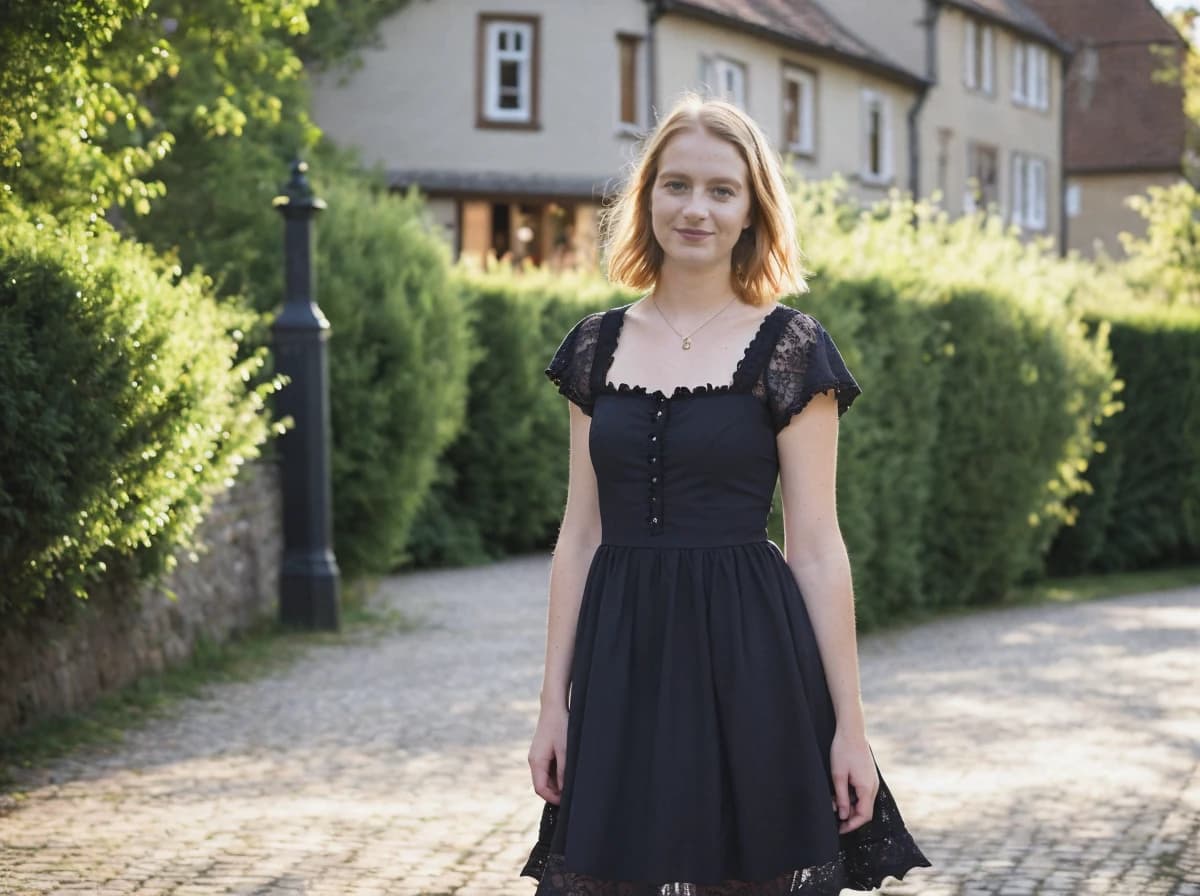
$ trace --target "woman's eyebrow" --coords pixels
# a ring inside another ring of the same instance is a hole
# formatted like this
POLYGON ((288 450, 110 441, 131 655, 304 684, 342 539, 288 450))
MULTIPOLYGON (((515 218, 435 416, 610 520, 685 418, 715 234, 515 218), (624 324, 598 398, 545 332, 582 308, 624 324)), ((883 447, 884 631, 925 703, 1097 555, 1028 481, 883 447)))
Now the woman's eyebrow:
MULTIPOLYGON (((708 179, 708 184, 719 183, 741 186, 741 181, 735 178, 721 176, 708 179)), ((683 173, 671 171, 664 171, 660 173, 659 177, 664 178, 668 177, 689 180, 693 179, 688 175, 683 173)))

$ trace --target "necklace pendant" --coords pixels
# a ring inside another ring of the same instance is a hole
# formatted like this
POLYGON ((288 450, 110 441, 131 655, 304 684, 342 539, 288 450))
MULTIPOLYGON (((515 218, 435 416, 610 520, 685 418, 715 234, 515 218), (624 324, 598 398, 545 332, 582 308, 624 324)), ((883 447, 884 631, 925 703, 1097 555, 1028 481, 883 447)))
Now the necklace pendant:
POLYGON ((682 348, 685 350, 689 350, 692 346, 691 342, 690 337, 684 337, 682 344, 682 348))

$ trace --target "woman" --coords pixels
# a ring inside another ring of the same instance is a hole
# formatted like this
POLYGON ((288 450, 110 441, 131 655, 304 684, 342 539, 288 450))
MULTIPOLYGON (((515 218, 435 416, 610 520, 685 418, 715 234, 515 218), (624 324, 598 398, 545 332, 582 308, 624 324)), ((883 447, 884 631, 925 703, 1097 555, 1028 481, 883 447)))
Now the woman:
POLYGON ((633 896, 803 893, 836 895, 843 887, 869 889, 928 861, 910 837, 869 748, 859 688, 850 565, 836 518, 835 479, 838 420, 861 391, 819 321, 777 300, 804 289, 791 208, 777 158, 757 125, 733 105, 688 94, 657 126, 609 218, 609 279, 649 292, 636 302, 583 317, 565 336, 545 372, 570 401, 570 454, 567 505, 552 562, 546 662, 539 718, 529 755, 534 791, 546 801, 538 839, 521 874, 538 879, 537 895, 633 896), (786 555, 765 534, 777 476, 782 487, 786 555))

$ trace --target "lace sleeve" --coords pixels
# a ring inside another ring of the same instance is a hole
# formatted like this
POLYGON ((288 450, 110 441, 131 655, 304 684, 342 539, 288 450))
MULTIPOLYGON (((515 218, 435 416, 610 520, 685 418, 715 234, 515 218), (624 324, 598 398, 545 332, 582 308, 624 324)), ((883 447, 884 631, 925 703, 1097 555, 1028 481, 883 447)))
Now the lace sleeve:
POLYGON ((832 389, 837 397, 839 418, 862 391, 846 366, 831 336, 815 318, 798 311, 784 326, 766 369, 766 384, 770 402, 770 410, 776 434, 780 432, 794 415, 798 414, 815 395, 832 389))
POLYGON ((602 312, 595 312, 584 317, 573 326, 561 342, 544 372, 557 387, 559 392, 581 408, 588 416, 592 414, 593 400, 591 382, 591 373, 602 316, 602 312))

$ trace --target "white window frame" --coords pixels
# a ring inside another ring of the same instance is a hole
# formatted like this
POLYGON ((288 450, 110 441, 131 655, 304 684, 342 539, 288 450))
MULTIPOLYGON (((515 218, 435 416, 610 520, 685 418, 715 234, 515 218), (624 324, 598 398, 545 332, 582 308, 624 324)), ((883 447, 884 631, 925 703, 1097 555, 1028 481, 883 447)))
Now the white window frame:
POLYGON ((1046 47, 1026 41, 1015 41, 1013 53, 1013 82, 1012 99, 1015 104, 1044 111, 1049 109, 1050 79, 1050 53, 1046 47))
POLYGON ((981 91, 989 95, 994 94, 995 76, 995 29, 990 25, 980 23, 971 18, 966 18, 964 33, 964 69, 963 76, 964 84, 968 89, 981 91), (977 58, 982 54, 982 59, 977 58))
POLYGON ((484 22, 484 41, 483 116, 485 120, 491 122, 525 124, 533 122, 533 86, 535 29, 531 22, 500 19, 491 19, 484 22), (502 62, 517 62, 518 80, 516 91, 518 104, 516 108, 505 108, 501 106, 500 66, 502 62), (512 44, 517 41, 509 41, 510 46, 504 49, 499 48, 501 34, 520 37, 521 50, 513 49, 512 44))
POLYGON ((784 119, 785 127, 788 120, 788 84, 797 84, 801 107, 798 111, 797 119, 800 139, 792 142, 790 133, 784 135, 785 149, 791 152, 810 156, 815 154, 816 138, 815 130, 816 126, 815 110, 816 100, 817 76, 813 71, 795 66, 785 65, 783 73, 784 91, 784 119))
POLYGON ((1048 167, 1045 158, 1029 154, 1014 152, 1012 156, 1011 199, 1012 203, 1011 222, 1022 229, 1043 231, 1047 229, 1047 212, 1048 200, 1047 177, 1048 167))
POLYGON ((885 94, 873 88, 863 87, 861 93, 861 147, 860 178, 864 183, 875 184, 887 184, 892 178, 892 132, 890 108, 885 94), (880 162, 880 171, 873 171, 869 169, 871 133, 870 128, 872 105, 877 105, 879 109, 879 120, 881 132, 879 136, 880 162))
POLYGON ((730 102, 746 110, 746 92, 747 71, 744 63, 724 56, 704 56, 702 60, 702 79, 707 95, 730 102))

